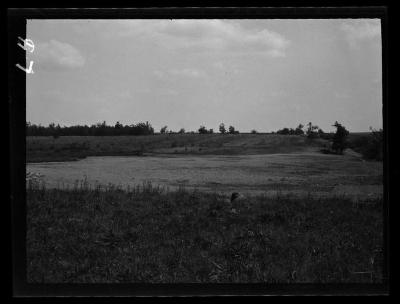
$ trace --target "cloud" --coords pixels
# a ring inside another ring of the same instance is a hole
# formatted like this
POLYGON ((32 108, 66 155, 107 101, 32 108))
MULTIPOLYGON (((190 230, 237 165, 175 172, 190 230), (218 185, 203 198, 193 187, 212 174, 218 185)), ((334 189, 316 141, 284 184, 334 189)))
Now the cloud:
POLYGON ((159 91, 160 96, 161 95, 168 96, 178 96, 179 94, 180 93, 176 90, 169 88, 165 89, 163 89, 159 91))
POLYGON ((173 69, 168 72, 172 75, 188 77, 195 78, 206 76, 205 72, 197 69, 184 68, 186 69, 173 69))
POLYGON ((157 77, 159 78, 163 78, 164 77, 166 73, 164 71, 156 70, 152 73, 157 77))
POLYGON ((359 43, 363 41, 368 41, 380 37, 381 33, 381 25, 379 19, 355 19, 351 20, 348 20, 342 23, 340 27, 344 32, 346 36, 348 42, 351 47, 357 47, 359 43))
POLYGON ((201 20, 183 19, 177 20, 130 20, 118 21, 122 28, 119 34, 125 36, 138 36, 152 39, 156 43, 160 46, 171 50, 182 49, 188 49, 200 51, 218 51, 238 53, 258 53, 268 55, 272 57, 281 57, 285 55, 285 49, 289 46, 290 42, 279 33, 266 29, 252 29, 244 28, 238 21, 214 19, 201 20))
POLYGON ((85 59, 77 49, 68 43, 60 42, 56 40, 51 40, 48 42, 37 43, 36 45, 34 54, 35 64, 43 68, 48 69, 71 69, 78 68, 82 67, 85 63, 85 59))
POLYGON ((224 73, 225 75, 229 74, 230 75, 239 75, 243 70, 237 64, 233 63, 228 63, 230 64, 220 61, 215 61, 217 62, 213 62, 211 65, 214 69, 216 71, 219 73, 224 73))
POLYGON ((156 77, 161 78, 169 77, 172 76, 176 76, 180 77, 180 76, 188 78, 196 78, 205 77, 206 73, 204 71, 197 69, 189 68, 186 68, 182 69, 172 69, 164 71, 159 70, 155 70, 153 73, 156 77))

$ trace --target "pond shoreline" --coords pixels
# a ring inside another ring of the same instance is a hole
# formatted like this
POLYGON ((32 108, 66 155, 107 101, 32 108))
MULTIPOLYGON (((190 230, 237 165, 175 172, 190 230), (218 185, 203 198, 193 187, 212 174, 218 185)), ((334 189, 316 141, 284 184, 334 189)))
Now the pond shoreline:
POLYGON ((56 188, 62 185, 72 186, 77 182, 84 180, 93 185, 106 185, 111 184, 123 186, 133 186, 140 185, 146 182, 175 189, 182 187, 203 189, 202 191, 227 193, 232 192, 238 192, 251 194, 260 193, 291 193, 301 196, 305 196, 309 193, 327 195, 341 195, 345 193, 355 196, 375 197, 383 195, 382 167, 380 163, 361 162, 350 156, 338 156, 304 152, 291 154, 237 155, 189 155, 181 156, 165 154, 161 155, 133 156, 91 156, 78 161, 27 163, 27 170, 40 174, 48 187, 56 188))

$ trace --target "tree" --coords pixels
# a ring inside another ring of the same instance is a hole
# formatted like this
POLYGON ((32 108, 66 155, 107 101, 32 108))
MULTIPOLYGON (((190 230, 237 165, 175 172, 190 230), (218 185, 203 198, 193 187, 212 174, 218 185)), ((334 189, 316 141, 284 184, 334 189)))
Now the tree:
POLYGON ((336 121, 334 125, 332 125, 336 128, 336 132, 333 137, 332 149, 338 154, 343 154, 343 152, 347 147, 348 146, 347 139, 349 132, 346 128, 336 121))
POLYGON ((284 128, 282 129, 277 131, 276 133, 282 135, 288 135, 290 131, 289 130, 288 128, 284 128))
POLYGON ((134 134, 137 135, 149 135, 154 134, 154 130, 151 125, 147 122, 145 123, 141 122, 137 124, 133 127, 134 129, 134 134))
POLYGON ((205 126, 200 126, 199 130, 198 128, 198 133, 201 134, 207 134, 208 132, 205 126))
POLYGON ((221 123, 219 126, 219 131, 221 134, 225 134, 226 132, 225 126, 224 123, 221 123))
POLYGON ((26 122, 26 132, 27 136, 52 136, 57 139, 60 136, 104 136, 127 135, 150 135, 154 134, 154 129, 148 121, 129 125, 123 125, 117 121, 115 125, 107 125, 105 121, 94 124, 90 125, 92 126, 84 125, 60 126, 59 124, 51 123, 47 127, 40 125, 31 124, 30 122, 26 122))
POLYGON ((308 138, 316 138, 318 135, 317 130, 320 128, 317 126, 311 124, 313 123, 309 122, 307 125, 308 127, 306 133, 308 138))
POLYGON ((146 127, 146 131, 147 133, 145 134, 154 134, 154 129, 148 121, 147 120, 145 125, 146 127))
POLYGON ((252 131, 251 129, 251 134, 257 134, 258 133, 254 128, 252 131))
POLYGON ((178 133, 180 134, 184 134, 185 133, 185 129, 183 128, 181 128, 178 133))
POLYGON ((61 128, 59 124, 57 124, 57 125, 54 129, 53 138, 58 139, 61 134, 61 128))
POLYGON ((160 131, 161 134, 165 134, 167 130, 167 126, 165 126, 161 128, 160 131))
POLYGON ((295 130, 294 133, 296 135, 303 135, 304 133, 303 129, 304 125, 300 124, 299 124, 295 130))
POLYGON ((235 128, 233 126, 229 126, 229 130, 228 128, 230 134, 235 134, 235 128))

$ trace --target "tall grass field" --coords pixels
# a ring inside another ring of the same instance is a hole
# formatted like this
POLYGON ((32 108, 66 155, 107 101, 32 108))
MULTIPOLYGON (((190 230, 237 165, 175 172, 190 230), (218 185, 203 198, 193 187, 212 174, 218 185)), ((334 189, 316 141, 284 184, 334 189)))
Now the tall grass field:
POLYGON ((50 189, 39 183, 27 182, 27 278, 30 283, 255 283, 345 283, 352 282, 371 283, 382 282, 382 219, 382 199, 376 198, 355 203, 342 197, 314 198, 311 194, 306 198, 278 194, 273 198, 260 195, 246 197, 232 202, 226 196, 216 193, 208 193, 182 188, 172 191, 157 187, 149 183, 132 188, 124 189, 110 185, 93 187, 84 182, 68 189, 62 188, 50 189))

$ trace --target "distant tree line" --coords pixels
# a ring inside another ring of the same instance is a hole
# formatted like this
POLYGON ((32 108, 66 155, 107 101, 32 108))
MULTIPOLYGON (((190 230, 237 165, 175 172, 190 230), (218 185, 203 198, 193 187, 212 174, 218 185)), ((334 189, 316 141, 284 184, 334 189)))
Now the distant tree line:
POLYGON ((306 129, 303 128, 305 127, 303 124, 299 124, 295 129, 291 128, 284 128, 277 131, 276 130, 276 134, 285 135, 305 135, 309 138, 315 138, 320 137, 326 139, 332 139, 332 135, 329 135, 329 133, 325 133, 322 129, 317 126, 312 124, 312 122, 310 122, 306 125, 306 129))
MULTIPOLYGON (((101 123, 93 124, 89 126, 87 125, 60 126, 59 124, 52 123, 47 126, 37 125, 26 121, 26 136, 52 136, 56 138, 60 136, 108 136, 131 135, 151 135, 155 134, 154 129, 149 122, 140 122, 136 124, 124 125, 117 121, 114 125, 108 125, 105 120, 101 123)), ((193 131, 188 132, 183 128, 176 132, 168 129, 168 126, 163 126, 158 133, 163 134, 186 134, 184 133, 192 134, 197 133, 193 131)), ((233 126, 229 126, 228 130, 226 130, 224 125, 222 122, 219 127, 220 134, 230 133, 228 134, 238 134, 239 132, 233 126)), ((214 129, 207 129, 205 126, 201 125, 197 131, 200 134, 214 134, 214 129)), ((251 133, 257 133, 254 129, 251 133)))
POLYGON ((26 136, 52 136, 56 138, 60 136, 107 136, 130 135, 149 135, 154 134, 154 129, 149 122, 145 122, 147 123, 140 122, 136 124, 128 125, 124 125, 118 122, 114 126, 110 125, 107 125, 105 121, 101 123, 94 124, 90 126, 86 125, 82 125, 66 126, 61 127, 58 123, 56 126, 53 122, 46 127, 41 125, 32 124, 29 122, 26 123, 26 136))
MULTIPOLYGON (((184 128, 181 129, 177 132, 171 131, 173 130, 168 130, 168 126, 165 126, 160 129, 160 134, 182 134, 186 133, 191 134, 195 134, 195 132, 194 131, 186 132, 184 128)), ((239 131, 235 130, 234 126, 229 126, 228 130, 227 131, 223 122, 219 126, 219 132, 222 134, 239 134, 239 131)), ((204 125, 201 125, 197 131, 198 134, 214 134, 214 129, 210 128, 211 129, 207 129, 204 125)), ((257 133, 254 129, 251 133, 257 133)))
POLYGON ((303 124, 299 124, 295 129, 291 128, 284 128, 276 132, 276 134, 287 135, 303 135, 310 139, 320 138, 328 140, 331 142, 329 146, 321 150, 324 153, 343 154, 343 152, 349 145, 347 138, 350 132, 342 125, 336 121, 333 126, 337 129, 335 133, 326 133, 320 128, 316 125, 313 125, 311 121, 307 124, 305 129, 303 124))
POLYGON ((336 121, 333 125, 336 129, 336 132, 330 136, 331 143, 330 147, 320 150, 324 153, 344 154, 343 153, 345 149, 350 148, 357 152, 361 153, 361 154, 365 159, 372 160, 383 161, 383 129, 375 130, 370 126, 371 133, 366 135, 353 135, 353 138, 348 139, 349 132, 343 125, 336 121))
MULTIPOLYGON (((310 122, 305 126, 301 123, 295 128, 284 128, 272 133, 283 135, 296 135, 305 136, 310 139, 321 138, 330 141, 330 145, 321 151, 327 153, 342 154, 346 148, 350 148, 360 153, 367 159, 383 160, 383 129, 375 130, 370 128, 371 134, 367 136, 358 136, 348 142, 349 131, 342 125, 336 121, 333 125, 336 129, 336 133, 326 133, 320 128, 310 122)), ((126 125, 116 122, 115 125, 107 125, 105 120, 101 123, 93 124, 89 126, 87 125, 62 126, 52 123, 47 126, 33 124, 26 122, 26 136, 52 136, 56 138, 60 136, 108 136, 131 135, 151 135, 155 134, 154 129, 149 122, 140 122, 136 124, 126 125)), ((159 134, 195 134, 194 131, 187 132, 182 128, 176 132, 169 130, 167 126, 163 126, 160 130, 159 134)), ((224 123, 219 124, 219 132, 222 134, 238 134, 239 132, 233 126, 229 126, 226 130, 224 123)), ((201 125, 197 132, 200 134, 213 134, 214 130, 201 125)), ((250 134, 257 134, 258 132, 253 129, 250 134)))
POLYGON ((201 134, 213 134, 214 132, 212 128, 208 130, 207 129, 205 126, 200 126, 199 130, 198 128, 198 133, 201 134))
POLYGON ((287 135, 301 135, 306 136, 311 139, 320 138, 330 141, 330 144, 320 151, 324 153, 331 154, 343 154, 346 148, 350 148, 357 152, 361 153, 365 159, 376 160, 380 161, 383 160, 383 129, 377 130, 370 127, 371 133, 367 135, 359 136, 355 136, 355 138, 350 140, 348 139, 349 133, 345 126, 336 121, 332 126, 336 128, 336 131, 331 133, 326 133, 320 128, 310 122, 305 126, 300 123, 295 129, 291 128, 284 128, 275 132, 276 134, 287 135))
POLYGON ((226 129, 224 123, 221 123, 219 126, 219 130, 221 134, 229 133, 230 134, 239 134, 239 131, 235 130, 236 129, 232 126, 229 126, 228 131, 226 129))

